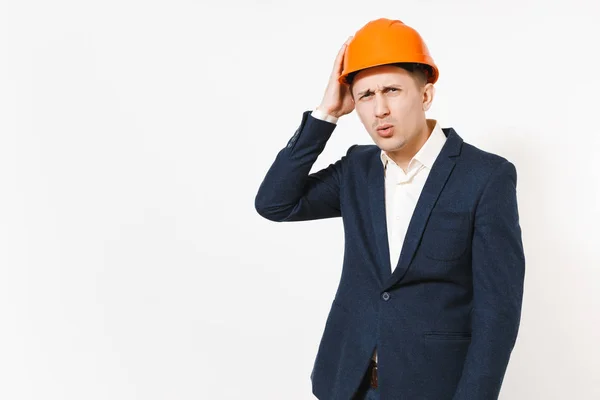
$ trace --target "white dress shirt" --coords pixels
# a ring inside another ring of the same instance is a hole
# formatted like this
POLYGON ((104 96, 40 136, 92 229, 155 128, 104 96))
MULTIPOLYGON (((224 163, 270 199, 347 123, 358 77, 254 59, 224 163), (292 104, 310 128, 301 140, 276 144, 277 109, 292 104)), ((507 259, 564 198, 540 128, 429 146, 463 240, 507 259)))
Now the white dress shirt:
MULTIPOLYGON (((438 122, 434 120, 428 120, 435 122, 435 126, 426 142, 412 158, 405 171, 390 158, 385 151, 381 150, 380 157, 384 167, 385 187, 385 202, 388 242, 390 251, 391 273, 395 270, 410 221, 420 195, 432 167, 447 139, 438 122)), ((336 123, 338 119, 315 108, 311 115, 317 118, 331 122, 336 123)), ((372 359, 377 360, 376 350, 372 359)))
POLYGON ((406 172, 400 167, 382 150, 381 155, 381 160, 384 166, 385 180, 385 198, 388 241, 390 251, 391 273, 395 270, 410 221, 420 195, 432 167, 447 139, 438 122, 434 120, 435 125, 428 139, 408 164, 406 172))

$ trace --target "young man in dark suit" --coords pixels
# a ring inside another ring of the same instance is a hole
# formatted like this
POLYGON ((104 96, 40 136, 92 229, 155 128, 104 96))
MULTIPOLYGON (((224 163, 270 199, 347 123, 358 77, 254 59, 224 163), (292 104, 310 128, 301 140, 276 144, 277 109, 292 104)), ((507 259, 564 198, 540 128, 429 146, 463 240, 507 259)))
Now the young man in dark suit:
POLYGON ((442 128, 425 114, 433 100, 439 72, 418 32, 399 21, 380 19, 368 23, 344 44, 337 57, 322 102, 315 110, 304 112, 299 128, 278 154, 260 186, 255 201, 256 211, 271 221, 296 221, 343 217, 345 236, 343 273, 328 316, 311 375, 313 393, 321 400, 375 399, 392 400, 488 400, 497 399, 519 328, 525 268, 516 194, 516 169, 510 161, 465 143, 453 128, 442 128), (310 170, 336 126, 337 119, 355 110, 375 145, 352 145, 344 157, 311 175, 310 170))

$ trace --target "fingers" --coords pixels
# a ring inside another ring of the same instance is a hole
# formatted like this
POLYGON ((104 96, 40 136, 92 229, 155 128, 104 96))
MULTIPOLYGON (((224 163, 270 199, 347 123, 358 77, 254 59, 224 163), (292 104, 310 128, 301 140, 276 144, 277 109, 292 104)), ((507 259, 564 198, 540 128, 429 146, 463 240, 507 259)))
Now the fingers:
POLYGON ((336 57, 334 64, 333 76, 336 78, 341 74, 343 67, 343 61, 347 46, 352 39, 353 37, 354 36, 350 36, 344 43, 340 49, 336 57))

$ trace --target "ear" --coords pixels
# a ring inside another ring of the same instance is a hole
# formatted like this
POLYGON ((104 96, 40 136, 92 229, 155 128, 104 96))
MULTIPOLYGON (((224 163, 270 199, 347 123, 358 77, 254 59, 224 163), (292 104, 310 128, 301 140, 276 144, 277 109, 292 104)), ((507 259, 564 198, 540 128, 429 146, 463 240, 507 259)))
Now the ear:
POLYGON ((435 93, 435 88, 432 83, 428 83, 424 86, 423 91, 423 109, 424 111, 428 111, 431 106, 435 93))

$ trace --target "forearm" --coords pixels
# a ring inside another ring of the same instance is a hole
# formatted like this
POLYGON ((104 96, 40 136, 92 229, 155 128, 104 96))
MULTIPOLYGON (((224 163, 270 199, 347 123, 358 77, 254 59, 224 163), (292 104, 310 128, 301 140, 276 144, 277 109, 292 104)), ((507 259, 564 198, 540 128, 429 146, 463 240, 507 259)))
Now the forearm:
MULTIPOLYGON (((310 208, 311 218, 334 216, 336 208, 339 213, 339 192, 339 165, 310 176, 310 171, 316 160, 324 149, 336 126, 335 124, 312 117, 309 111, 305 111, 299 128, 288 142, 285 148, 280 150, 262 182, 255 199, 255 208, 260 215, 268 219, 276 221, 282 221, 293 217, 294 210, 308 193, 325 202, 317 208, 310 208)), ((307 215, 296 215, 295 218, 310 217, 307 215)))

